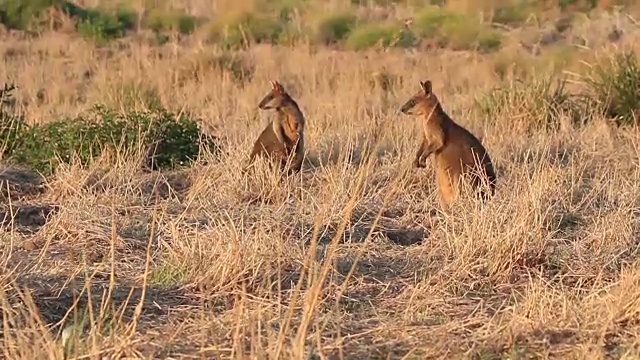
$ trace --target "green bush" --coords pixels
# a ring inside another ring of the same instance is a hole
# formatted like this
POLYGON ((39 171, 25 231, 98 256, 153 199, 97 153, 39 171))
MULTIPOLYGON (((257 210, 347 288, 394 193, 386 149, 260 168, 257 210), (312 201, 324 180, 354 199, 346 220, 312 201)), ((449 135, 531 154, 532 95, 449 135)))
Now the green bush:
POLYGON ((52 122, 30 128, 22 137, 20 146, 14 151, 11 157, 16 161, 30 166, 44 173, 51 173, 57 165, 56 161, 69 162, 77 159, 85 166, 105 148, 110 148, 121 153, 131 153, 142 147, 147 151, 146 165, 153 169, 164 169, 187 165, 197 158, 200 145, 200 132, 196 122, 184 116, 175 119, 175 115, 164 110, 137 112, 121 115, 98 105, 89 116, 52 122))
POLYGON ((501 44, 501 34, 487 25, 481 24, 478 19, 461 13, 457 13, 436 7, 430 7, 418 13, 414 22, 413 27, 416 33, 419 37, 435 41, 438 46, 443 47, 448 47, 455 50, 471 50, 476 49, 483 52, 486 52, 498 49, 501 44))
POLYGON ((93 9, 85 10, 77 10, 77 19, 78 17, 77 30, 83 36, 91 38, 100 43, 125 36, 127 30, 133 29, 135 24, 135 13, 121 9, 114 12, 110 12, 101 10, 93 9))
MULTIPOLYGON (((202 134, 196 121, 184 115, 178 116, 163 109, 123 114, 119 114, 102 106, 97 106, 85 116, 46 123, 41 125, 27 126, 22 119, 7 112, 2 104, 0 115, 0 139, 4 156, 9 158, 11 162, 26 165, 45 174, 53 173, 59 163, 69 163, 76 161, 84 165, 88 164, 106 148, 113 150, 119 154, 130 155, 143 151, 146 156, 146 166, 154 170, 168 169, 188 165, 197 158, 201 146, 213 151, 217 150, 213 138, 202 134)), ((3 105, 8 100, 14 87, 6 85, 0 92, 3 105)))
POLYGON ((197 23, 195 17, 176 11, 169 11, 158 9, 154 9, 147 15, 143 21, 143 26, 152 30, 157 33, 173 30, 175 30, 182 34, 190 34, 195 30, 197 23))
POLYGON ((440 30, 446 22, 458 21, 465 16, 437 7, 429 7, 416 14, 415 19, 412 25, 418 35, 422 37, 434 38, 440 35, 440 30))
POLYGON ((404 30, 402 26, 394 23, 385 23, 377 24, 369 23, 358 27, 353 30, 347 39, 345 44, 348 49, 357 51, 366 49, 380 43, 384 46, 408 47, 414 44, 415 38, 412 33, 404 30))
POLYGON ((529 82, 516 81, 504 86, 496 88, 477 102, 482 113, 491 121, 503 117, 508 117, 510 121, 524 121, 529 128, 544 129, 556 129, 559 125, 560 115, 565 115, 570 117, 574 123, 582 121, 584 112, 582 107, 575 97, 568 93, 565 87, 566 83, 564 79, 554 81, 551 77, 529 82))
POLYGON ((356 25, 357 17, 353 13, 343 12, 345 13, 330 14, 321 19, 315 32, 315 37, 318 42, 327 45, 334 44, 347 38, 356 25))
POLYGON ((596 103, 602 114, 623 124, 636 123, 640 120, 640 73, 640 66, 634 52, 626 52, 614 55, 611 63, 606 65, 597 65, 592 68, 592 73, 586 78, 590 91, 590 95, 596 103))
POLYGON ((124 36, 126 31, 134 27, 136 16, 134 12, 123 9, 117 9, 113 12, 99 9, 86 9, 68 1, 60 0, 2 0, 0 4, 0 20, 6 27, 22 30, 38 30, 38 26, 44 19, 45 12, 54 6, 77 21, 77 31, 84 36, 90 37, 100 41, 104 41, 124 36))
POLYGON ((46 10, 53 6, 59 6, 67 2, 62 0, 2 0, 0 3, 0 20, 6 27, 21 30, 30 30, 34 22, 39 21, 46 10))

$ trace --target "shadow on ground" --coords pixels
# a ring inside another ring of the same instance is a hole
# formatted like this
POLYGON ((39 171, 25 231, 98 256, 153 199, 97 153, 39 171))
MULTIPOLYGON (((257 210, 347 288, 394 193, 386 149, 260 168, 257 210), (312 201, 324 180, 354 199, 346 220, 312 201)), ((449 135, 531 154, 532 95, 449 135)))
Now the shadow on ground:
POLYGON ((87 180, 84 185, 85 189, 93 193, 98 193, 110 191, 117 189, 129 190, 133 186, 144 197, 152 199, 166 199, 172 196, 183 197, 189 190, 192 184, 189 169, 169 172, 165 172, 139 173, 135 179, 124 179, 121 174, 113 173, 102 170, 95 171, 87 180))
POLYGON ((15 289, 27 290, 42 322, 55 332, 60 329, 61 324, 67 324, 74 316, 74 310, 79 313, 90 306, 95 314, 100 314, 100 308, 107 308, 104 318, 121 318, 122 324, 129 324, 133 318, 136 307, 142 302, 142 310, 138 319, 140 330, 168 322, 168 317, 172 309, 197 306, 195 300, 185 295, 184 291, 178 288, 166 288, 150 286, 143 290, 142 286, 117 284, 113 286, 109 295, 109 274, 101 276, 96 276, 88 281, 82 277, 70 279, 61 276, 41 275, 33 275, 21 276, 16 279, 13 291, 8 291, 4 294, 9 296, 9 301, 15 306, 25 302, 15 289))
POLYGON ((305 169, 314 169, 328 166, 345 164, 346 163, 353 167, 358 167, 364 165, 372 157, 378 160, 388 156, 397 157, 398 153, 396 148, 388 144, 381 144, 376 148, 371 134, 362 134, 353 140, 345 139, 344 141, 338 140, 332 142, 327 149, 321 149, 317 152, 307 154, 303 165, 305 169))
POLYGON ((30 170, 16 167, 2 167, 0 170, 0 186, 2 190, 0 192, 0 201, 5 202, 9 200, 13 201, 40 195, 46 188, 43 186, 44 178, 35 172, 30 170))
MULTIPOLYGON (((372 211, 365 211, 363 212, 354 212, 347 226, 341 236, 340 243, 363 243, 369 236, 377 241, 381 240, 385 240, 397 245, 404 246, 410 246, 419 244, 429 237, 429 230, 423 227, 410 227, 402 224, 395 219, 403 215, 389 212, 384 212, 378 222, 375 221, 376 213, 372 211)), ((322 225, 319 231, 319 244, 325 244, 330 243, 337 234, 340 225, 340 221, 322 225)), ((294 227, 293 231, 301 234, 303 229, 313 229, 315 225, 308 223, 304 223, 294 227)), ((302 239, 307 243, 312 241, 313 232, 307 231, 308 235, 302 239)))
POLYGON ((13 228, 20 231, 32 232, 37 231, 40 227, 44 226, 49 219, 59 211, 59 207, 56 205, 33 205, 26 204, 22 205, 4 206, 0 205, 0 228, 4 229, 13 228))

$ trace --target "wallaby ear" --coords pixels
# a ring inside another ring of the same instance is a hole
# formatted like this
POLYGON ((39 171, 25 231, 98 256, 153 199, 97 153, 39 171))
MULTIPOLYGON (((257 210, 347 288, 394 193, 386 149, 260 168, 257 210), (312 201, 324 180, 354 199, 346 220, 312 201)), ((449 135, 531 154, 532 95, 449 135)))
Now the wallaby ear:
POLYGON ((273 86, 273 89, 282 94, 283 93, 285 92, 283 87, 277 80, 272 82, 273 86))
POLYGON ((427 80, 423 82, 421 80, 420 84, 425 93, 426 94, 430 94, 432 91, 432 84, 430 80, 427 80))

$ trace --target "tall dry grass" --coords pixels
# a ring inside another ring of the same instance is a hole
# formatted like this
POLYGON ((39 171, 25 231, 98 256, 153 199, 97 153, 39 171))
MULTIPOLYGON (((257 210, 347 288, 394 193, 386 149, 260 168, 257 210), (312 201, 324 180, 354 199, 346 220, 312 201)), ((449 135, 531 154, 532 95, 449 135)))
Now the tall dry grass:
MULTIPOLYGON (((194 40, 154 47, 128 39, 106 50, 70 35, 46 34, 32 40, 8 35, 0 45, 3 56, 0 77, 18 84, 20 110, 34 123, 77 115, 99 101, 123 110, 145 107, 150 98, 173 110, 195 113, 223 140, 223 154, 188 170, 161 174, 139 173, 131 159, 118 158, 111 167, 99 161, 88 168, 66 166, 40 186, 40 194, 4 194, 3 209, 14 217, 1 234, 2 353, 7 359, 72 358, 279 358, 304 359, 543 358, 634 359, 640 357, 640 282, 639 251, 640 137, 634 129, 616 127, 597 115, 580 128, 561 115, 558 130, 531 129, 512 125, 528 116, 519 106, 501 111, 499 118, 483 119, 474 103, 492 88, 519 78, 530 82, 557 62, 552 51, 535 56, 509 46, 494 56, 452 51, 347 53, 320 49, 255 47, 239 55, 252 76, 242 81, 215 66, 218 50, 194 40), (447 113, 481 138, 496 165, 499 177, 497 195, 485 206, 463 201, 449 216, 438 213, 432 171, 409 168, 418 141, 416 120, 397 114, 397 109, 424 79, 431 79, 447 113), (271 114, 257 111, 257 102, 274 78, 282 82, 306 115, 308 159, 301 174, 283 182, 266 170, 254 178, 239 175, 251 145, 271 114), (496 71, 496 64, 504 58, 517 58, 502 77, 496 71), (378 86, 373 73, 383 71, 393 79, 390 86, 378 86), (45 223, 40 213, 52 211, 45 223)), ((590 62, 624 48, 638 51, 638 30, 628 32, 619 44, 572 50, 566 69, 579 73, 582 59, 590 62)), ((33 179, 17 169, 4 168, 3 189, 25 190, 33 179)), ((599 39, 595 25, 580 30, 585 37, 599 39)), ((583 85, 576 80, 571 85, 576 92, 583 85)))

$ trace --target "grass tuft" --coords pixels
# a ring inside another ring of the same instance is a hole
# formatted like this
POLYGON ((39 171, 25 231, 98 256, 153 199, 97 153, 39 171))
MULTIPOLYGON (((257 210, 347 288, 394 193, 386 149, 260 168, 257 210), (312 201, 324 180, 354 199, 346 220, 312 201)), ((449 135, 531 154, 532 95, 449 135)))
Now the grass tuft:
POLYGON ((585 77, 593 98, 605 116, 623 124, 637 124, 640 119, 640 65, 634 52, 625 52, 616 54, 611 58, 611 62, 607 64, 599 64, 593 67, 591 73, 585 77))

